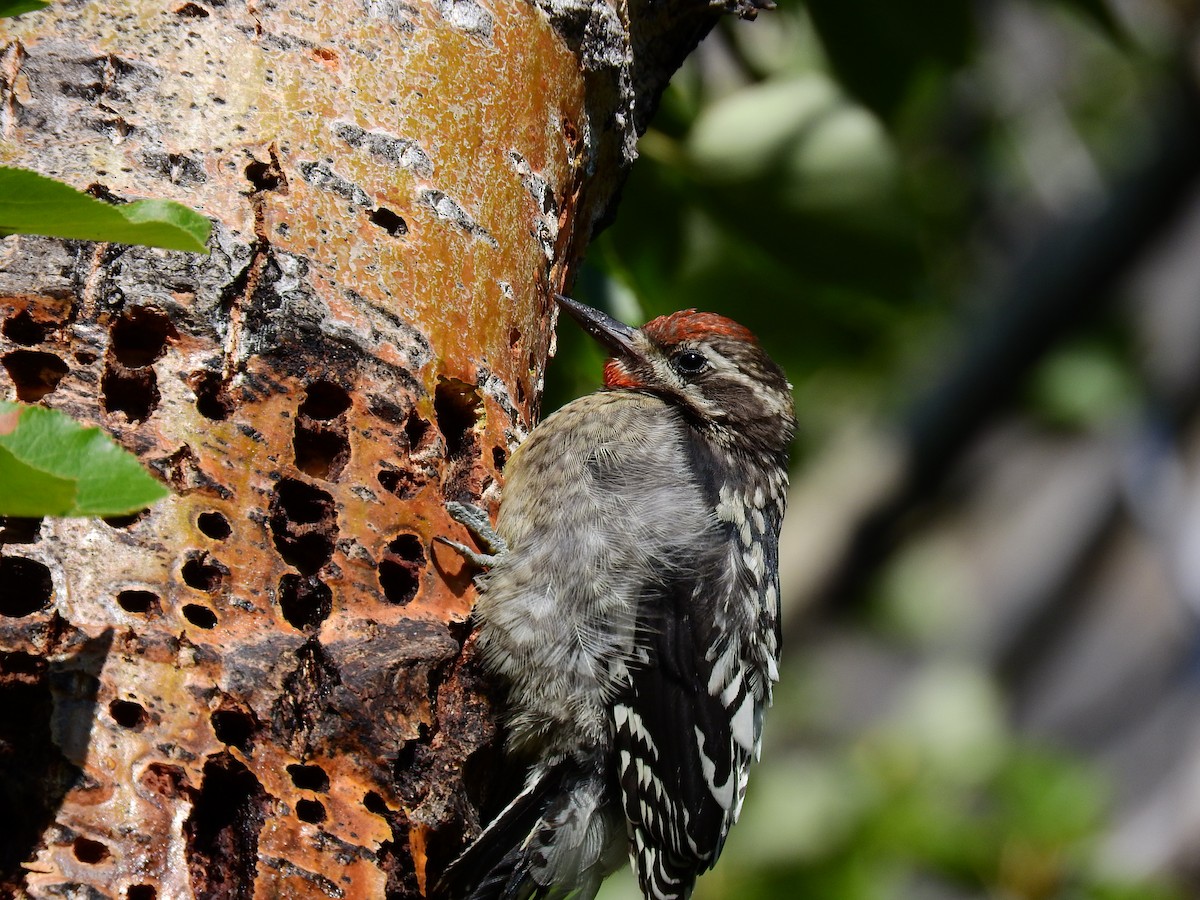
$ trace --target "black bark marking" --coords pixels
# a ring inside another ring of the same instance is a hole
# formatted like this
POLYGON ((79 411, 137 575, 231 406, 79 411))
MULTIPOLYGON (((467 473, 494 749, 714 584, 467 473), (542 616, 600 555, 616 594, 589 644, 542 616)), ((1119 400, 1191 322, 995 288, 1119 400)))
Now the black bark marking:
POLYGON ((193 810, 183 827, 188 850, 189 874, 193 892, 210 900, 252 900, 258 857, 258 841, 270 804, 270 798, 250 770, 226 751, 210 758, 205 764, 202 784, 196 794, 193 810))
POLYGON ((272 712, 275 728, 281 734, 291 736, 291 745, 298 755, 306 755, 315 735, 337 727, 340 716, 330 718, 334 705, 330 697, 342 684, 341 673, 325 648, 313 637, 295 651, 297 662, 295 667, 284 679, 282 692, 272 712))

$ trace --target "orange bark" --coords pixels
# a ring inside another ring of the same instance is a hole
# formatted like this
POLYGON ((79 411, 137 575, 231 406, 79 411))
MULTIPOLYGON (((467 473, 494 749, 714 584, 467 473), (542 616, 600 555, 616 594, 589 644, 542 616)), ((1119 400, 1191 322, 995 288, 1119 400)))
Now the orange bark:
POLYGON ((467 537, 443 512, 447 497, 494 503, 503 462, 533 421, 552 333, 549 293, 562 289, 631 160, 634 123, 713 13, 702 5, 660 67, 638 65, 625 10, 594 2, 570 33, 570 12, 523 3, 261 0, 134 0, 118 4, 68 2, 0 25, 0 163, 35 169, 113 200, 163 196, 189 203, 214 221, 210 256, 16 236, 0 241, 0 391, 55 407, 107 430, 177 491, 147 513, 118 520, 7 521, 0 542, 0 896, 49 896, 84 889, 109 897, 415 897, 462 843, 485 772, 496 742, 490 702, 465 645, 472 594, 468 571, 433 536, 467 537))

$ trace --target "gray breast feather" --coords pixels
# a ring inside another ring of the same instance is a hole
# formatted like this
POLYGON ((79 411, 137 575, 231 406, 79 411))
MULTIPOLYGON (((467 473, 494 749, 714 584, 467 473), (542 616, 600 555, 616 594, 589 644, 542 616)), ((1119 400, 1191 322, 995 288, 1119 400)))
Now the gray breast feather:
POLYGON ((628 393, 601 393, 578 399, 548 418, 510 460, 498 529, 509 545, 487 576, 476 609, 482 649, 490 665, 509 680, 515 711, 510 726, 512 745, 544 751, 558 742, 574 744, 581 731, 593 746, 607 742, 610 727, 605 704, 614 694, 635 651, 633 641, 639 606, 653 589, 682 567, 696 565, 684 555, 700 533, 717 525, 686 462, 687 428, 676 411, 655 397, 628 393))

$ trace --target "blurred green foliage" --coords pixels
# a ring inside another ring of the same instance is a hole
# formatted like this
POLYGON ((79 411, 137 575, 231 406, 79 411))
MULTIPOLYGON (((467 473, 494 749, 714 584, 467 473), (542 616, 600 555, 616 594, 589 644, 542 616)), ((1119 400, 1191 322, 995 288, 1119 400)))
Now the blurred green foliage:
MULTIPOLYGON (((799 464, 838 432, 865 420, 894 419, 944 365, 953 337, 986 303, 990 287, 1038 234, 1068 210, 1094 199, 1139 150, 1149 113, 1146 99, 1165 77, 1174 48, 1167 5, 1141 21, 1117 20, 1104 0, 1034 0, 975 5, 957 0, 815 0, 784 3, 752 23, 725 21, 677 75, 643 141, 614 224, 593 243, 576 295, 632 323, 688 306, 723 312, 750 326, 792 377, 800 417, 799 464)), ((1104 779, 1070 756, 1030 745, 1007 724, 1003 699, 990 675, 947 649, 964 595, 952 556, 929 544, 895 559, 876 581, 875 616, 862 625, 912 655, 918 673, 884 719, 856 728, 830 727, 818 674, 804 670, 805 648, 792 648, 744 815, 715 871, 701 879, 696 900, 935 898, 1171 898, 1183 896, 1163 882, 1125 882, 1100 863, 1110 793, 1104 779)), ((1077 334, 1040 364, 1020 393, 1027 413, 1051 428, 1083 429, 1127 411, 1141 391, 1132 343, 1120 322, 1106 321, 1077 334)), ((543 411, 596 387, 601 355, 573 328, 563 327, 543 411)), ((605 885, 600 898, 620 900, 639 896, 628 872, 605 885)))
MULTIPOLYGON (((1077 900, 1182 900, 1183 894, 1164 881, 1120 878, 1104 868, 1098 844, 1109 797, 1105 780, 1070 756, 1016 740, 1005 725, 1002 699, 988 679, 966 663, 934 663, 919 672, 904 689, 883 721, 854 736, 842 734, 822 724, 820 676, 809 674, 784 686, 775 715, 792 734, 774 733, 754 776, 741 823, 732 832, 718 866, 699 881, 695 900, 875 900, 980 897, 1077 900)), ((627 872, 604 886, 600 900, 629 900, 640 895, 627 872)))
MULTIPOLYGON (((1046 46, 1004 55, 1004 38, 983 39, 997 24, 961 0, 928 0, 906 5, 874 0, 815 0, 807 5, 786 1, 754 22, 725 21, 677 75, 644 139, 613 225, 594 242, 576 290, 581 299, 636 321, 689 306, 720 311, 748 324, 791 375, 802 414, 801 456, 854 415, 894 414, 938 368, 949 336, 979 302, 997 265, 1012 256, 1063 209, 1055 205, 1097 189, 1138 150, 1138 136, 1147 119, 1146 92, 1161 76, 1169 49, 1130 37, 1101 0, 1040 0, 1024 10, 1045 22, 1046 46), (1061 54, 1045 63, 1057 80, 1032 95, 1022 53, 1061 54), (1062 173, 1037 165, 1043 157, 1076 161, 1062 173), (1063 131, 1069 152, 1058 153, 1047 120, 1063 131)), ((564 349, 548 381, 547 411, 596 386, 599 358, 571 328, 560 329, 564 349)), ((1117 369, 1127 365, 1122 348, 1110 346, 1117 369)))
MULTIPOLYGON (((795 749, 779 763, 764 767, 742 827, 730 838, 729 858, 697 894, 697 898, 857 898, 994 896, 1031 898, 1172 897, 1170 889, 1147 883, 1131 885, 1110 878, 1097 869, 1089 842, 1102 826, 1107 792, 1103 781, 1068 757, 1022 745, 1007 734, 1001 701, 990 683, 967 665, 934 665, 918 674, 885 721, 840 748, 836 739, 826 749, 795 749)), ((819 730, 809 727, 809 744, 819 730)))

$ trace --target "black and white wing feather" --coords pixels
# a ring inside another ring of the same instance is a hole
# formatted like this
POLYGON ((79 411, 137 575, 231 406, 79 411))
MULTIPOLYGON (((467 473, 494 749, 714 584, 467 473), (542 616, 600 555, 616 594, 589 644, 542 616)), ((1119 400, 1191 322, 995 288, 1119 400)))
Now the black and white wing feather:
POLYGON ((729 831, 741 812, 751 763, 758 756, 765 708, 769 706, 779 651, 778 528, 783 515, 783 479, 738 490, 711 485, 718 527, 725 539, 715 542, 713 557, 696 565, 693 578, 647 587, 652 594, 640 608, 637 644, 644 656, 630 665, 629 689, 618 698, 613 710, 614 755, 629 833, 631 857, 645 896, 651 900, 673 900, 689 897, 696 877, 716 862, 729 831))
POLYGON ((750 692, 751 680, 735 660, 741 651, 710 653, 712 634, 684 609, 647 620, 644 636, 648 659, 631 669, 631 689, 614 704, 614 748, 620 789, 629 831, 631 857, 646 898, 673 900, 689 897, 697 875, 714 865, 730 829, 740 812, 749 764, 753 757, 760 728, 763 700, 750 692))

